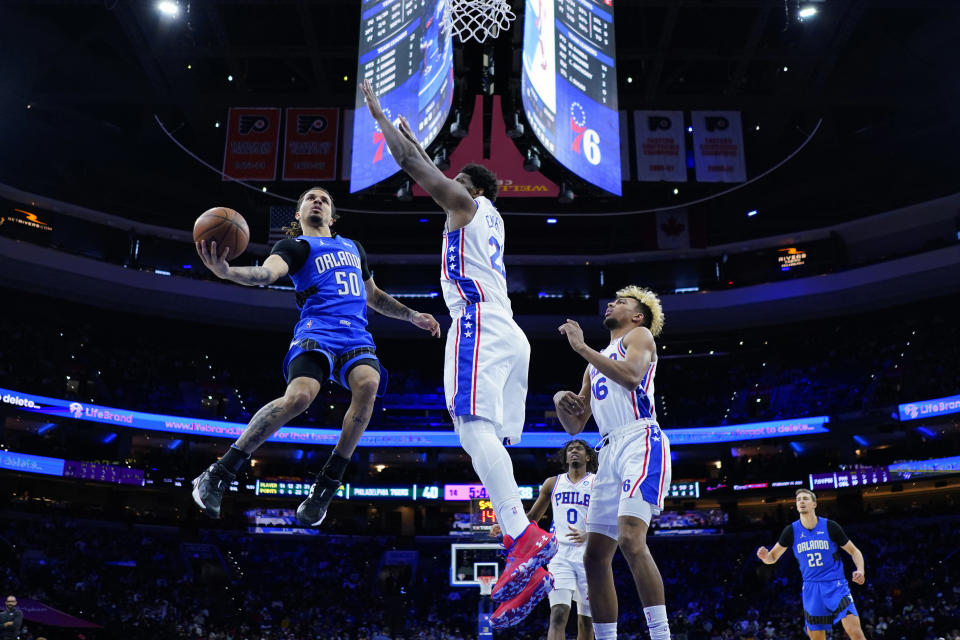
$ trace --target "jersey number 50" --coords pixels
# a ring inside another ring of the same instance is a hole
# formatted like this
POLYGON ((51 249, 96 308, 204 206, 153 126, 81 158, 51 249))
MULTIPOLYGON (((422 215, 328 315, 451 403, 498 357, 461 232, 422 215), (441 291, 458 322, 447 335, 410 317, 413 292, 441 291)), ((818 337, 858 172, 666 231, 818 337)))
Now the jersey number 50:
POLYGON ((354 296, 360 296, 360 284, 358 274, 355 272, 348 273, 343 271, 337 271, 335 275, 338 288, 337 295, 347 295, 348 293, 354 296))

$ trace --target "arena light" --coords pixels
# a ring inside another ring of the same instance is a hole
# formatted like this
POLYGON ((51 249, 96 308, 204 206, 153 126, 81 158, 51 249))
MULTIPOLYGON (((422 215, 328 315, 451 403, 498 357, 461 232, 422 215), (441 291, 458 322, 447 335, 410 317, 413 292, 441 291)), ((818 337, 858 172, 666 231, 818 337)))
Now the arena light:
POLYGON ((179 7, 178 3, 172 0, 162 0, 157 3, 156 7, 159 12, 165 16, 171 18, 176 17, 179 13, 179 7))
POLYGON ((557 222, 557 218, 556 218, 551 217, 546 219, 546 224, 556 224, 557 222))
POLYGON ((798 17, 802 20, 812 17, 818 13, 818 9, 814 6, 808 5, 799 10, 798 17))
POLYGON ((756 210, 752 210, 747 212, 747 217, 753 217, 757 215, 758 213, 758 211, 756 210))

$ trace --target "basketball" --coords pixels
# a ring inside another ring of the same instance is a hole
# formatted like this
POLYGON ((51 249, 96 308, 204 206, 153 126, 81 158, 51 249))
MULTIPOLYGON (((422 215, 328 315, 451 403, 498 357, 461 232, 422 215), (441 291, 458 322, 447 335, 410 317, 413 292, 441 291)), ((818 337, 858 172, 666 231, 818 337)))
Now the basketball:
POLYGON ((230 247, 230 252, 226 260, 234 259, 243 253, 248 245, 249 237, 249 228, 247 223, 239 213, 232 209, 225 207, 215 207, 208 210, 198 217, 194 224, 193 231, 193 237, 195 242, 205 241, 209 243, 216 241, 218 253, 224 247, 230 247))

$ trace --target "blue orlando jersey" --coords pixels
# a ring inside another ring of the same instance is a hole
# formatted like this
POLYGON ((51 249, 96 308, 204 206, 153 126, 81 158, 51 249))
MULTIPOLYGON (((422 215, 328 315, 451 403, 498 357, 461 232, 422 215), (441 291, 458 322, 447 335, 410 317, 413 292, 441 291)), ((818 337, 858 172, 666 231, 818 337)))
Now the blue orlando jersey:
POLYGON ((335 327, 364 330, 367 324, 367 303, 361 254, 354 242, 341 236, 329 237, 299 236, 296 240, 309 244, 310 252, 302 267, 290 275, 298 295, 298 302, 302 302, 300 320, 295 329, 295 335, 335 327))
POLYGON ((845 538, 839 526, 825 518, 819 517, 816 525, 811 531, 803 526, 799 520, 792 523, 793 538, 791 548, 799 564, 804 583, 844 580, 844 568, 839 553, 841 544, 846 544, 846 540, 836 541, 837 535, 831 528, 841 532, 840 537, 845 538))

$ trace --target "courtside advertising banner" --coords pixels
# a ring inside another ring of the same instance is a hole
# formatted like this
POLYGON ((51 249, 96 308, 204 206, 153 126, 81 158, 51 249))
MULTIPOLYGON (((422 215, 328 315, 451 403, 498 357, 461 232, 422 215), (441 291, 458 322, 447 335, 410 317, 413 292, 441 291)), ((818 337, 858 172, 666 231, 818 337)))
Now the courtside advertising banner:
POLYGON ((696 181, 701 182, 746 182, 746 172, 740 111, 691 111, 692 120, 696 181))
MULTIPOLYGON (((74 419, 110 425, 116 427, 235 439, 243 432, 247 424, 206 418, 155 414, 36 395, 0 388, 0 403, 30 414, 74 419)), ((828 433, 829 416, 816 416, 767 422, 709 427, 663 429, 672 445, 692 445, 828 433)), ((459 437, 451 427, 448 431, 405 430, 401 431, 371 430, 361 436, 358 446, 405 447, 460 447, 459 437)), ((340 435, 340 429, 284 426, 267 441, 334 446, 340 435)), ((519 446, 527 448, 545 448, 558 449, 569 441, 569 436, 561 431, 525 433, 519 446)), ((15 469, 25 464, 43 465, 32 456, 30 460, 22 459, 1 461, 6 468, 15 469)), ((599 433, 583 433, 583 438, 592 446, 600 440, 599 433)))
POLYGON ((283 174, 283 181, 327 181, 336 179, 336 161, 338 149, 339 127, 339 108, 306 108, 292 107, 286 109, 283 174))
POLYGON ((275 181, 277 174, 277 158, 280 127, 280 109, 265 107, 260 108, 242 107, 234 107, 229 109, 223 167, 224 180, 275 181))
POLYGON ((900 404, 898 408, 899 418, 901 422, 925 418, 951 414, 960 413, 960 395, 946 397, 912 402, 904 404, 900 404))
POLYGON ((652 182, 662 181, 671 182, 687 182, 685 138, 683 123, 683 113, 679 111, 635 111, 634 118, 637 152, 638 180, 652 182))

